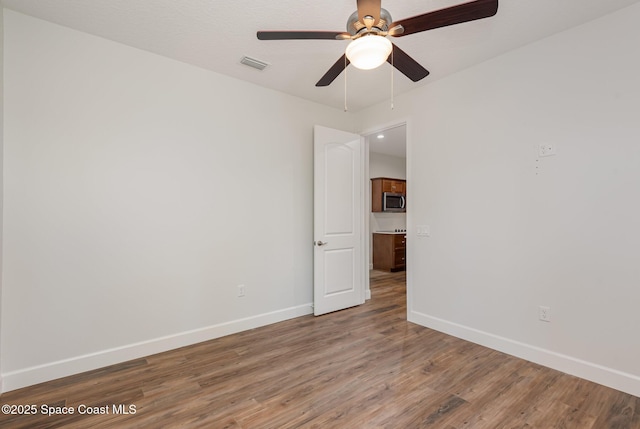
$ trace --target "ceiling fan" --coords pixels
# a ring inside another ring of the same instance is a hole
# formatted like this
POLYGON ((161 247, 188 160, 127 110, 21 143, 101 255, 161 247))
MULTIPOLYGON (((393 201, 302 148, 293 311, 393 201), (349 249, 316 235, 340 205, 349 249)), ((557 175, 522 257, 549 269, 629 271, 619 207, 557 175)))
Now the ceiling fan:
POLYGON ((336 40, 351 40, 344 53, 316 84, 316 86, 329 86, 349 64, 362 69, 373 69, 387 61, 415 83, 430 73, 406 53, 389 41, 386 36, 400 37, 428 30, 485 18, 495 15, 498 9, 498 0, 477 0, 393 22, 390 13, 381 7, 381 0, 357 0, 357 11, 350 16, 347 22, 347 32, 323 31, 257 31, 257 37, 261 40, 321 39, 336 40))

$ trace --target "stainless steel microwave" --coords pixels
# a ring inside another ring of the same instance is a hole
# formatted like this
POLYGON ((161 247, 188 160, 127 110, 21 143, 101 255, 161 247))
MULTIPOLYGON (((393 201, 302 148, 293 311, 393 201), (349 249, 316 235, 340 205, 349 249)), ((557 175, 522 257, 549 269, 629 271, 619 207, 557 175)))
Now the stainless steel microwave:
POLYGON ((383 197, 382 212, 406 212, 406 199, 404 195, 399 193, 394 193, 384 192, 383 197))

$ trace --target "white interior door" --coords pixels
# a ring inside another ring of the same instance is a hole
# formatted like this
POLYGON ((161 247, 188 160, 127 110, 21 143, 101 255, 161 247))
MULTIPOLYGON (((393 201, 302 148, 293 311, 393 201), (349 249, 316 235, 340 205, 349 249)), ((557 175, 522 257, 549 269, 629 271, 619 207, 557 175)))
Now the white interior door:
POLYGON ((361 304, 365 301, 364 283, 363 236, 364 205, 362 169, 364 156, 364 143, 359 135, 315 125, 314 130, 314 314, 319 315, 361 304))

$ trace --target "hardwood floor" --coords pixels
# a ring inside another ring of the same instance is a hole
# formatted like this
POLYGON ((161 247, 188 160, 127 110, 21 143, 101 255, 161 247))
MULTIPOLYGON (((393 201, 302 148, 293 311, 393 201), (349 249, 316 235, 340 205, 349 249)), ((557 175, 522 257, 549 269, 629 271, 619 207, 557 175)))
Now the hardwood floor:
POLYGON ((155 428, 159 427, 248 428, 436 428, 440 429, 467 428, 640 428, 640 398, 611 389, 406 322, 404 272, 388 273, 373 271, 371 281, 372 299, 362 306, 319 317, 307 316, 144 358, 2 394, 0 403, 15 405, 35 404, 39 413, 35 415, 0 415, 0 428, 155 428), (42 405, 74 407, 75 414, 47 416, 40 414, 42 405), (79 414, 81 404, 95 411, 108 410, 110 414, 96 415, 79 414), (129 411, 128 405, 135 406, 135 414, 114 414, 113 405, 129 411))

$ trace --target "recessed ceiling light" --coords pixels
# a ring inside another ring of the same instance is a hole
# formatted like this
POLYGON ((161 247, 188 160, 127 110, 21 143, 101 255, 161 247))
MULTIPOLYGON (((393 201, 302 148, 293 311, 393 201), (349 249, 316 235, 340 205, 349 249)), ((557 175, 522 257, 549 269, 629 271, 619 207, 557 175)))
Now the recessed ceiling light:
POLYGON ((378 135, 377 136, 378 139, 383 139, 384 137, 384 135, 382 134, 380 134, 378 135))

